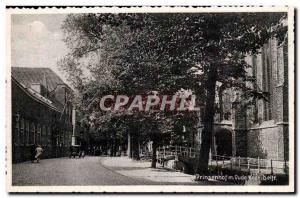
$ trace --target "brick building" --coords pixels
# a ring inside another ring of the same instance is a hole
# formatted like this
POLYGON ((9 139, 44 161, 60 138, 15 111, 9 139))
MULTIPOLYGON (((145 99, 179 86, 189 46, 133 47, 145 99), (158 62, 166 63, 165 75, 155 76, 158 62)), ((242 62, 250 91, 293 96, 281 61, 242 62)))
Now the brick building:
MULTIPOLYGON (((247 82, 245 85, 261 95, 260 97, 252 97, 254 98, 244 97, 245 93, 239 92, 231 88, 216 92, 216 111, 214 128, 212 140, 211 155, 220 155, 235 156, 281 160, 288 160, 289 142, 288 95, 288 51, 287 40, 279 45, 275 39, 272 39, 261 48, 261 52, 255 56, 246 56, 246 62, 253 67, 247 69, 248 75, 253 77, 254 83, 247 82)), ((198 145, 198 149, 201 142, 201 133, 204 126, 200 121, 197 135, 198 145)))
POLYGON ((247 57, 247 63, 253 66, 247 71, 253 76, 256 81, 251 84, 247 84, 258 92, 262 93, 263 97, 250 102, 242 99, 243 98, 238 95, 233 105, 233 122, 236 152, 235 155, 239 156, 256 157, 281 160, 288 160, 288 145, 289 140, 288 115, 288 52, 287 42, 278 45, 277 41, 274 39, 266 43, 261 50, 261 53, 255 56, 247 57))
POLYGON ((42 157, 46 158, 59 157, 67 155, 69 146, 71 145, 73 132, 72 117, 72 112, 73 108, 71 100, 72 96, 72 91, 50 68, 30 68, 12 67, 11 85, 12 117, 12 154, 13 162, 18 162, 25 161, 30 159, 30 148, 34 145, 39 144, 44 148, 45 152, 42 157))

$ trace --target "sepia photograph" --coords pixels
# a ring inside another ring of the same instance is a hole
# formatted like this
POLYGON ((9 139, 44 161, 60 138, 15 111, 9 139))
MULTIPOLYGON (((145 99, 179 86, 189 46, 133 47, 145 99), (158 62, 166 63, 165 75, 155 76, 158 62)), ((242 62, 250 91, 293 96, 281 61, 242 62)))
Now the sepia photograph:
POLYGON ((294 132, 294 8, 288 7, 150 7, 115 7, 22 9, 6 7, 7 61, 6 141, 7 151, 7 192, 145 192, 192 192, 196 193, 213 192, 294 192, 294 132))

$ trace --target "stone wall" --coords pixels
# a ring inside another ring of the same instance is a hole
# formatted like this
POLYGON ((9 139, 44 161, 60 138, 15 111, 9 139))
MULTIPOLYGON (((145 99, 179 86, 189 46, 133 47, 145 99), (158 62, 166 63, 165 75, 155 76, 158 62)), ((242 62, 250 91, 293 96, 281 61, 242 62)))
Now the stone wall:
POLYGON ((264 123, 263 128, 262 126, 257 128, 251 129, 248 132, 248 136, 249 142, 248 157, 256 158, 258 157, 266 159, 277 159, 278 155, 278 144, 280 140, 279 139, 278 128, 274 124, 269 122, 270 123, 264 123))

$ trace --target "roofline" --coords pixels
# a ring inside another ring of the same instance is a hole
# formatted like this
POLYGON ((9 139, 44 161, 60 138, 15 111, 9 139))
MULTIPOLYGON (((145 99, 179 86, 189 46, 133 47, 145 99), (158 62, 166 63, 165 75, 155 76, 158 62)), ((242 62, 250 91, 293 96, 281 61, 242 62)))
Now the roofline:
MULTIPOLYGON (((61 83, 61 85, 65 85, 71 92, 75 92, 74 91, 69 85, 64 82, 65 81, 61 79, 60 76, 57 75, 51 68, 47 67, 23 67, 13 66, 10 68, 21 68, 36 69, 48 69, 52 71, 50 72, 52 72, 64 83, 61 83)), ((11 71, 11 76, 13 76, 13 74, 11 71)), ((59 82, 58 84, 60 84, 59 82)))
POLYGON ((26 88, 20 83, 11 75, 11 80, 12 80, 16 83, 18 87, 22 89, 26 94, 36 101, 44 105, 45 105, 53 110, 58 112, 61 113, 61 111, 60 111, 54 106, 50 105, 44 101, 43 101, 39 98, 28 91, 27 88, 26 88))

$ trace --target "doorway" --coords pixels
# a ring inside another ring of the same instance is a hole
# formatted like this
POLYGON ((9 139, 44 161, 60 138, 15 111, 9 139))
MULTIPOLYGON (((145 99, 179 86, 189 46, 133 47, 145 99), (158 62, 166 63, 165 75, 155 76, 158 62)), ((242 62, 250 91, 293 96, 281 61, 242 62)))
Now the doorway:
POLYGON ((226 156, 232 156, 232 132, 229 130, 224 128, 220 128, 215 134, 216 146, 217 155, 226 156))

